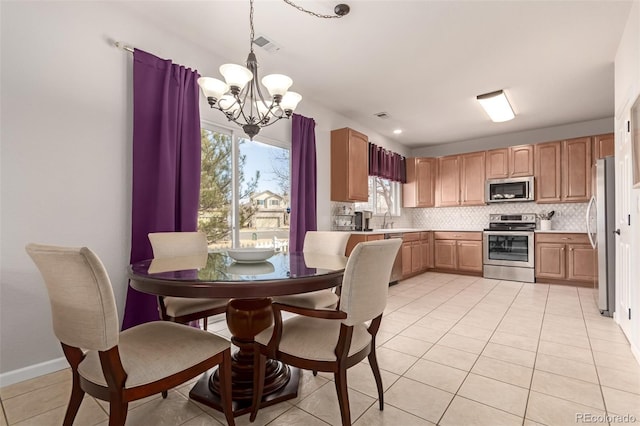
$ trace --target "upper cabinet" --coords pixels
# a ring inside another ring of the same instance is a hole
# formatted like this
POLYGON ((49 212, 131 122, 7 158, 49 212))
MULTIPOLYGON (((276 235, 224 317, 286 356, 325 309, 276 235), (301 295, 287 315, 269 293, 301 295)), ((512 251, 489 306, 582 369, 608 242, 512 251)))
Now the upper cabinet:
POLYGON ((593 137, 592 152, 593 164, 595 164, 596 160, 609 156, 614 156, 615 154, 614 133, 599 135, 593 137))
POLYGON ((368 202, 368 136, 349 128, 344 128, 331 131, 331 200, 347 202, 368 202))
POLYGON ((592 141, 590 137, 585 137, 556 142, 550 142, 535 145, 535 172, 536 182, 535 186, 536 202, 541 203, 572 202, 588 202, 591 195, 591 147, 592 141))
POLYGON ((485 205, 484 190, 486 156, 485 151, 461 155, 441 157, 437 159, 438 161, 436 185, 436 206, 442 206, 477 205, 485 205))
POLYGON ((484 151, 462 155, 460 157, 460 205, 485 205, 485 161, 486 156, 484 151))
POLYGON ((534 175, 534 149, 533 145, 522 145, 492 150, 486 152, 486 179, 500 179, 512 177, 522 177, 534 175))
POLYGON ((403 207, 435 207, 435 201, 436 165, 436 158, 407 158, 406 165, 407 183, 403 185, 403 207))

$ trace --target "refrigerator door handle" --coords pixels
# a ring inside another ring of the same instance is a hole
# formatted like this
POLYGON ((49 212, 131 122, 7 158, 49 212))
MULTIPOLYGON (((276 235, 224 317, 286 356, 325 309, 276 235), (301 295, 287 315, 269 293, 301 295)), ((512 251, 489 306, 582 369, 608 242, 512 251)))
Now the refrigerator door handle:
POLYGON ((590 224, 591 223, 590 218, 591 209, 594 204, 595 204, 596 200, 594 196, 592 196, 588 204, 586 212, 586 222, 587 234, 592 247, 595 249, 597 244, 597 241, 593 238, 591 229, 590 224))

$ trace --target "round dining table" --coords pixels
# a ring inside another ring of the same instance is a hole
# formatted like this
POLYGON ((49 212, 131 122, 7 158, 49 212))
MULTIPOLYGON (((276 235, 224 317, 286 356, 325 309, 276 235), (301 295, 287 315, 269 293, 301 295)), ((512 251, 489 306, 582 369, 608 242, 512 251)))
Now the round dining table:
MULTIPOLYGON (((307 253, 293 253, 277 252, 264 261, 250 262, 236 262, 224 252, 216 252, 200 255, 146 260, 130 264, 128 273, 133 289, 158 296, 170 296, 190 298, 229 298, 226 314, 227 325, 232 337, 231 342, 238 348, 232 356, 232 381, 233 409, 235 417, 250 412, 253 392, 253 344, 255 335, 274 324, 270 297, 303 293, 340 286, 347 258, 342 256, 307 253)), ((299 370, 274 360, 267 360, 266 376, 262 403, 263 407, 297 397, 300 374, 299 370)), ((219 378, 216 370, 202 376, 190 392, 190 398, 221 411, 219 391, 219 378)))

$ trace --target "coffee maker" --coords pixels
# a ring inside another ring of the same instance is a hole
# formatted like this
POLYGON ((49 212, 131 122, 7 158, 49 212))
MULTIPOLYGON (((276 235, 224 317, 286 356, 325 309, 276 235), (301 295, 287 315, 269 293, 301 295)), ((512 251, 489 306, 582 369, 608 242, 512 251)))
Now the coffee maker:
POLYGON ((370 227, 370 221, 372 217, 372 211, 355 211, 355 231, 373 231, 370 227))

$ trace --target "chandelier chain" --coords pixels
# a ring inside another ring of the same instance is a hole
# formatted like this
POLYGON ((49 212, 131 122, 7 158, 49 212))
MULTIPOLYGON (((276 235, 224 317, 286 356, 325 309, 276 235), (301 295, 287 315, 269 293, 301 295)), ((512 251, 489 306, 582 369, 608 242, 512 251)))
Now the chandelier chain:
POLYGON ((255 34, 254 27, 253 19, 254 15, 254 0, 250 0, 250 52, 254 51, 253 47, 255 34))
POLYGON ((342 18, 342 15, 326 15, 317 13, 306 9, 290 0, 282 0, 286 3, 302 12, 312 15, 312 16, 325 19, 342 18))

